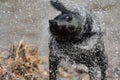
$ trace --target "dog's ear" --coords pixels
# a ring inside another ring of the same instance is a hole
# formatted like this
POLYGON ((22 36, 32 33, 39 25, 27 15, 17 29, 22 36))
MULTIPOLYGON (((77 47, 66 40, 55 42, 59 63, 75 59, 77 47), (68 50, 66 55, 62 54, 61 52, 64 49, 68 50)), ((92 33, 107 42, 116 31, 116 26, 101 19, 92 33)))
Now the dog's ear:
POLYGON ((84 27, 86 32, 91 32, 93 27, 93 21, 92 16, 91 18, 90 16, 86 18, 86 21, 84 27))
POLYGON ((51 0, 50 2, 53 7, 59 11, 62 11, 60 12, 65 13, 69 12, 71 11, 67 10, 66 6, 65 8, 64 5, 62 3, 57 0, 51 0))

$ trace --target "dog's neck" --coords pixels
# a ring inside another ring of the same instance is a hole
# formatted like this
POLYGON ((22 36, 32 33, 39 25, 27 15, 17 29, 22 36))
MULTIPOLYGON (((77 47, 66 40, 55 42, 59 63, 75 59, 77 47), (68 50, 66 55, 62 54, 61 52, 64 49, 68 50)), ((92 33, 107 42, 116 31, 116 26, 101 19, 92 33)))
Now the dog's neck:
POLYGON ((77 43, 81 43, 87 39, 88 39, 95 35, 99 35, 98 34, 97 32, 87 32, 89 33, 85 33, 80 36, 82 37, 67 37, 67 38, 63 36, 55 36, 56 41, 59 43, 63 43, 67 42, 76 44, 77 43))
POLYGON ((88 33, 90 34, 86 33, 83 35, 85 36, 80 39, 79 37, 79 39, 77 38, 67 39, 59 37, 54 37, 52 38, 54 42, 55 39, 56 44, 61 45, 63 48, 66 44, 67 45, 72 47, 74 45, 78 48, 87 50, 91 50, 98 42, 99 44, 99 40, 100 41, 102 36, 101 33, 90 33, 92 34, 88 33))

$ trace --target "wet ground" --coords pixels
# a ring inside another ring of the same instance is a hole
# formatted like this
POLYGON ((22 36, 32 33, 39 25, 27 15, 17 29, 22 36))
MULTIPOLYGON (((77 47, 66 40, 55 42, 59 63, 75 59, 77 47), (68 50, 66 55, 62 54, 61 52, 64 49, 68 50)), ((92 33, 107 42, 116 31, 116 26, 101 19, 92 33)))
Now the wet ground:
MULTIPOLYGON (((41 56, 48 56, 48 43, 49 37, 48 24, 48 20, 52 18, 60 13, 53 9, 49 3, 49 0, 0 0, 0 50, 2 50, 6 49, 15 42, 21 40, 23 36, 24 37, 26 41, 30 44, 30 46, 38 47, 41 56)), ((109 73, 111 78, 107 79, 110 80, 118 80, 120 79, 120 36, 120 0, 78 0, 74 0, 74 3, 77 4, 81 6, 87 7, 91 9, 95 12, 99 19, 101 24, 102 29, 105 33, 104 38, 106 53, 108 56, 109 62, 109 66, 108 73, 109 73)), ((64 4, 65 2, 67 5, 68 6, 72 5, 71 2, 71 0, 65 0, 67 1, 62 0, 64 4)))

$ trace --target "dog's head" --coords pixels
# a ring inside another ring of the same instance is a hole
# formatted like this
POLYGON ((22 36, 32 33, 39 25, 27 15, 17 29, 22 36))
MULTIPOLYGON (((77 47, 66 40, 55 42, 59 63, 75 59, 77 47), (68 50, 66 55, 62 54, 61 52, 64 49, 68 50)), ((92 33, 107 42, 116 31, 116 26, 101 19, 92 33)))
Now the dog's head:
POLYGON ((52 6, 56 9, 62 12, 61 13, 61 14, 56 17, 53 19, 49 20, 49 28, 52 35, 60 36, 69 37, 77 37, 75 36, 79 37, 78 36, 80 37, 83 33, 91 31, 91 28, 93 28, 89 25, 92 25, 92 20, 88 19, 89 21, 86 20, 87 18, 82 17, 78 12, 73 12, 65 8, 62 3, 61 4, 58 0, 56 1, 51 1, 52 6))

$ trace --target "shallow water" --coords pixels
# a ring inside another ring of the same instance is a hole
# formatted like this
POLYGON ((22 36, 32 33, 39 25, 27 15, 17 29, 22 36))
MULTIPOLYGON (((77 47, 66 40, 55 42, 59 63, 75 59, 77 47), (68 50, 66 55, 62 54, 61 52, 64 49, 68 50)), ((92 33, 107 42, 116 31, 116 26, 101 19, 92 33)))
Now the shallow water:
MULTIPOLYGON (((49 3, 49 0, 0 0, 0 49, 2 50, 7 48, 14 43, 18 41, 24 37, 26 41, 30 44, 30 46, 38 47, 39 51, 42 56, 48 56, 48 43, 49 37, 48 24, 48 20, 52 18, 60 13, 53 9, 49 3)), ((109 68, 108 72, 111 74, 112 78, 108 80, 118 80, 118 78, 113 78, 115 77, 115 73, 117 73, 119 72, 119 80, 120 78, 120 71, 116 71, 115 72, 115 68, 118 68, 118 65, 120 65, 120 24, 120 0, 78 0, 74 0, 74 3, 79 5, 80 6, 87 7, 93 10, 99 18, 101 25, 102 29, 105 33, 104 37, 106 52, 107 56, 108 54, 109 64, 109 68)), ((72 5, 70 0, 65 0, 67 1, 62 0, 64 4, 65 3, 68 6, 72 5)))

